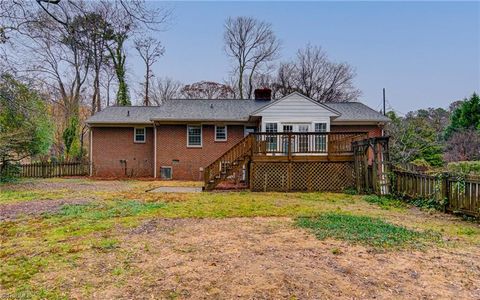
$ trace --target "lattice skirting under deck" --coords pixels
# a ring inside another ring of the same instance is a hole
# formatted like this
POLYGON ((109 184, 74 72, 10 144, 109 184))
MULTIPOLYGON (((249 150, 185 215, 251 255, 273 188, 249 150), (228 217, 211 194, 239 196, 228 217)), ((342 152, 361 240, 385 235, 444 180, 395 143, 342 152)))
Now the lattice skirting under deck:
POLYGON ((256 191, 341 191, 355 186, 353 162, 251 162, 251 190, 256 191))

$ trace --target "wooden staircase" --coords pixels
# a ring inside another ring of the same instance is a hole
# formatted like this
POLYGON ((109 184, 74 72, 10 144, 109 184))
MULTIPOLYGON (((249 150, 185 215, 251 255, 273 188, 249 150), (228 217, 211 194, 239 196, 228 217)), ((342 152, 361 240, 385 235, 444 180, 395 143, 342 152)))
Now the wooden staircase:
POLYGON ((204 169, 204 190, 213 190, 220 183, 226 180, 233 175, 243 174, 243 167, 246 167, 248 173, 248 167, 252 153, 253 136, 248 135, 241 140, 216 160, 204 169))

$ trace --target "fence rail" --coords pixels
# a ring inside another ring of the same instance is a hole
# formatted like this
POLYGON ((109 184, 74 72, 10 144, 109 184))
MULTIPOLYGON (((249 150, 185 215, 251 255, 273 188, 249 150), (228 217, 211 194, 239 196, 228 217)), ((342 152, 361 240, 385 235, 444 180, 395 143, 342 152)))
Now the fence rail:
POLYGON ((18 165, 18 170, 11 169, 10 167, 9 172, 20 177, 41 178, 59 177, 68 176, 83 176, 89 174, 89 170, 90 164, 87 162, 42 162, 38 163, 24 164, 18 165))
POLYGON ((446 203, 445 210, 452 212, 460 212, 471 216, 480 217, 480 177, 472 176, 460 176, 447 173, 443 173, 434 175, 415 171, 408 171, 395 169, 392 183, 395 192, 400 195, 415 199, 433 199, 437 201, 446 203))

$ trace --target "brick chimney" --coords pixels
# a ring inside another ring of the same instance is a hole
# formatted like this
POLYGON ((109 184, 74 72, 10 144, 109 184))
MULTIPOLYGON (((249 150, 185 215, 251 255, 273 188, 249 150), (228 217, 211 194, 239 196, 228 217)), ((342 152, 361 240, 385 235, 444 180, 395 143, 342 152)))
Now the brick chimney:
POLYGON ((263 88, 261 89, 255 89, 254 92, 255 100, 257 100, 270 101, 272 92, 271 89, 267 88, 263 88))

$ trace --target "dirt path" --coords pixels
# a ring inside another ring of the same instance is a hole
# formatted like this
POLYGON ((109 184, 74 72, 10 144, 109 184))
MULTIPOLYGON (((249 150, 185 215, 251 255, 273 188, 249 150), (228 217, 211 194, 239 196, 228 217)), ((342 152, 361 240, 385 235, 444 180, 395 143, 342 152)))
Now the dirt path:
POLYGON ((431 248, 424 251, 394 251, 382 252, 333 240, 319 241, 306 231, 293 227, 290 218, 234 218, 229 219, 158 219, 146 222, 135 228, 118 232, 119 250, 114 253, 94 253, 82 258, 73 274, 64 274, 65 282, 71 289, 71 295, 75 298, 130 299, 172 298, 187 299, 335 299, 443 299, 447 298, 468 299, 480 299, 480 248, 431 248), (86 285, 100 288, 85 296, 82 287, 86 285), (115 276, 111 273, 120 267, 128 271, 115 276), (82 278, 82 282, 70 282, 69 278, 82 278))
POLYGON ((58 211, 63 205, 68 204, 83 204, 88 203, 92 201, 91 199, 58 199, 56 200, 48 200, 28 201, 16 203, 6 204, 0 204, 0 221, 4 221, 13 220, 19 217, 27 215, 30 216, 35 216, 40 215, 44 213, 50 213, 58 211))

